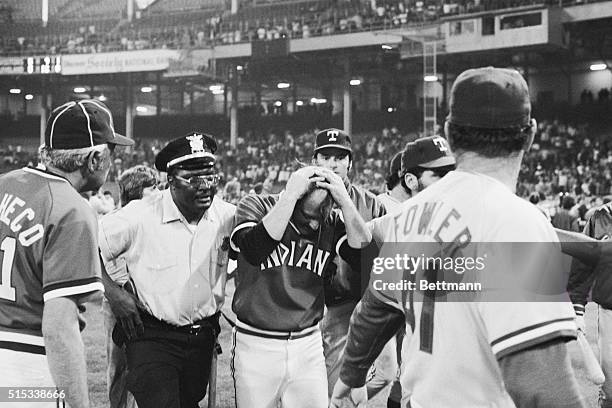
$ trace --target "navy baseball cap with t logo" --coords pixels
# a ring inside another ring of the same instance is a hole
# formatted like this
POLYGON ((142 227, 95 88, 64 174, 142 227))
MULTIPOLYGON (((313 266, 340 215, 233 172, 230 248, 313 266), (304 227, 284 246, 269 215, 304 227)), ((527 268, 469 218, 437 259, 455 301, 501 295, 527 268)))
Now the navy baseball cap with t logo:
POLYGON ((349 151, 347 152, 352 153, 351 143, 351 139, 349 135, 345 132, 339 129, 333 128, 329 128, 321 131, 317 133, 315 146, 314 153, 315 154, 322 149, 330 148, 334 148, 349 151))
POLYGON ((443 137, 438 136, 422 137, 407 144, 402 154, 401 161, 401 174, 405 174, 410 169, 416 167, 431 169, 448 166, 457 164, 455 158, 451 151, 449 144, 443 137))
POLYGON ((85 99, 77 101, 68 102, 53 110, 46 124, 45 137, 45 145, 53 149, 76 149, 92 147, 109 143, 117 145, 129 146, 134 144, 133 140, 115 133, 112 115, 108 107, 101 101, 85 99))

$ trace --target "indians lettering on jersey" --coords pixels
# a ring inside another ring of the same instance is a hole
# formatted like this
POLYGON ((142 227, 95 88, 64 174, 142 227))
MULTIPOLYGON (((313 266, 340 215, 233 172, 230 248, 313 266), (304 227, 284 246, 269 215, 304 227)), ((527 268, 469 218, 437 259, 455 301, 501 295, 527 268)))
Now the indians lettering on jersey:
POLYGON ((330 251, 324 250, 317 248, 315 254, 315 246, 311 243, 303 241, 299 242, 291 240, 288 246, 280 241, 277 247, 266 260, 260 266, 262 271, 268 269, 285 265, 290 267, 303 268, 308 270, 322 277, 327 262, 331 255, 330 251))
POLYGON ((5 193, 0 202, 0 222, 11 228, 11 232, 18 233, 18 239, 21 245, 27 247, 39 240, 44 236, 44 228, 39 222, 29 227, 24 225, 24 221, 33 221, 36 217, 35 212, 30 208, 26 207, 26 202, 17 196, 12 194, 5 193))

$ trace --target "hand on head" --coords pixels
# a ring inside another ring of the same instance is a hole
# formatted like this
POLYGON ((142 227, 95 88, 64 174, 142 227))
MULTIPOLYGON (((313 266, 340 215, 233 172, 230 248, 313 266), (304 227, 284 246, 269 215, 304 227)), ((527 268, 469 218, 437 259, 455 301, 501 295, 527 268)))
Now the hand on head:
POLYGON ((290 177, 287 183, 285 193, 297 199, 301 198, 303 196, 314 187, 316 182, 323 181, 325 178, 317 174, 319 168, 312 166, 307 166, 295 171, 290 177))
POLYGON ((338 206, 342 207, 351 201, 347 190, 341 177, 328 169, 318 167, 315 171, 316 176, 323 179, 315 182, 315 187, 324 189, 328 191, 338 206))

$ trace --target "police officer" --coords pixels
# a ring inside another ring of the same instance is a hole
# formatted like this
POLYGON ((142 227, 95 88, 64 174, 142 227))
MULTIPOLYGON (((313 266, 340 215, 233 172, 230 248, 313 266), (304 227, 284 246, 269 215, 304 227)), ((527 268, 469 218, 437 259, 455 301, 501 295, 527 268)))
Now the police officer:
POLYGON ((219 311, 224 301, 229 241, 235 207, 215 196, 219 178, 215 166, 217 144, 211 136, 198 132, 193 132, 168 143, 157 155, 155 165, 158 170, 168 173, 169 188, 148 200, 135 200, 119 211, 104 218, 100 225, 100 250, 105 264, 111 264, 114 259, 124 258, 129 276, 128 286, 135 298, 122 291, 112 282, 106 282, 107 296, 113 310, 129 310, 122 315, 113 339, 126 345, 128 372, 127 385, 140 408, 195 408, 204 396, 209 378, 212 356, 219 330, 219 311), (137 302, 143 306, 135 313, 137 302))

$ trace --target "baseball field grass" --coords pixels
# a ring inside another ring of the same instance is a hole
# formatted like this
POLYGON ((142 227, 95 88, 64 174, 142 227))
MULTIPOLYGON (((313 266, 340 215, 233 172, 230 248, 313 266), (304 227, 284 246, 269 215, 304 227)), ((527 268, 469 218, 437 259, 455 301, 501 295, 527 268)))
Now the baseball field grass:
MULTIPOLYGON (((106 390, 106 366, 105 343, 101 306, 96 304, 89 304, 85 317, 87 321, 87 326, 83 333, 87 356, 89 390, 93 408, 105 408, 109 406, 106 390)), ((235 408, 233 385, 229 367, 230 363, 231 329, 227 322, 221 321, 222 331, 219 340, 224 352, 219 357, 217 379, 217 408, 235 408)), ((589 407, 595 408, 597 400, 597 388, 586 379, 582 362, 581 352, 575 340, 569 346, 572 362, 576 370, 578 380, 584 395, 588 397, 589 407)), ((595 338, 597 330, 596 323, 597 310, 594 304, 588 304, 586 313, 587 327, 587 338, 597 353, 595 338)), ((386 408, 386 390, 381 395, 369 402, 368 407, 375 408, 386 408)), ((223 310, 231 315, 230 306, 232 300, 228 298, 223 310)), ((232 285, 228 285, 229 294, 232 295, 232 285)), ((207 407, 206 400, 201 403, 201 407, 207 407)))

